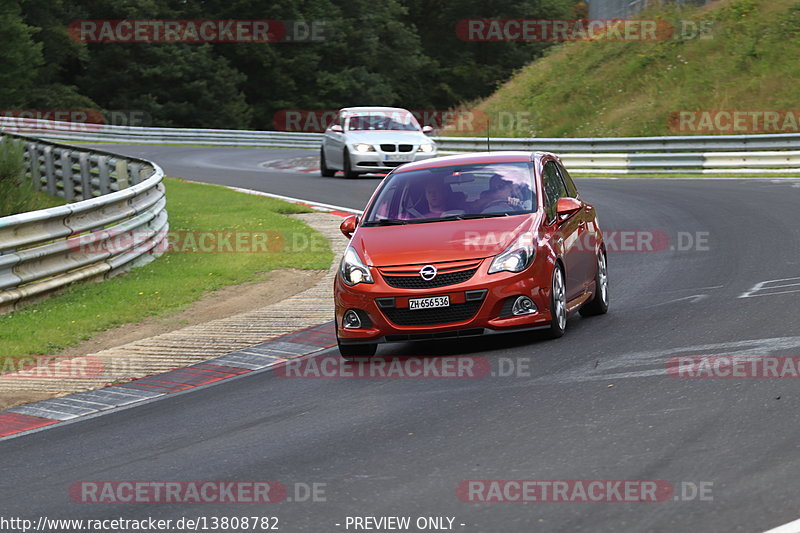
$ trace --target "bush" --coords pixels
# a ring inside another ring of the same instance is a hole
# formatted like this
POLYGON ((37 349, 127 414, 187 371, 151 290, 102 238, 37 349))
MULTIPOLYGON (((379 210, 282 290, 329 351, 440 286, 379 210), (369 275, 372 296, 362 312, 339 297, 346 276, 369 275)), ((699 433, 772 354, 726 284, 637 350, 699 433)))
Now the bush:
POLYGON ((30 179, 25 176, 24 145, 16 142, 5 136, 0 142, 0 216, 5 216, 38 208, 38 196, 30 179))

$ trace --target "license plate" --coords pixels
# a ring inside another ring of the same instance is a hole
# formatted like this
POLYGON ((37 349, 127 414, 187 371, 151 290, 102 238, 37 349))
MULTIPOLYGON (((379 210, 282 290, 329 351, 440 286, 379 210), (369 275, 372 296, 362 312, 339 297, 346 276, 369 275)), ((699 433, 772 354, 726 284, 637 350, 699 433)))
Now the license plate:
POLYGON ((438 297, 433 297, 409 299, 409 309, 413 310, 446 307, 450 306, 449 296, 442 296, 438 297))
POLYGON ((412 156, 404 154, 387 154, 383 157, 385 157, 385 161, 393 161, 397 162, 402 161, 410 161, 412 160, 412 156))

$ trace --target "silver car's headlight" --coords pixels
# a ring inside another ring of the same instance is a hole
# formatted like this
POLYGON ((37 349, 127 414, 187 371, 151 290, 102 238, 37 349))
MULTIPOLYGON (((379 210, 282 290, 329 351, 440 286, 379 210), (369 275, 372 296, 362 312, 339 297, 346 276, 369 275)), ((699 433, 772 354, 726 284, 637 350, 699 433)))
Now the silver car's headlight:
POLYGON ((352 247, 348 247, 344 255, 340 264, 340 274, 344 283, 351 286, 361 283, 373 283, 373 279, 369 270, 359 257, 357 253, 352 247))
POLYGON ((421 144, 418 149, 418 151, 428 153, 433 152, 434 148, 434 145, 430 143, 426 143, 428 144, 421 144))
POLYGON ((354 145, 354 149, 358 152, 366 153, 367 152, 375 152, 375 148, 372 145, 364 143, 359 143, 354 145))
POLYGON ((526 232, 521 235, 503 252, 495 257, 488 271, 489 274, 505 271, 514 272, 519 272, 530 266, 535 254, 535 250, 532 233, 526 232))

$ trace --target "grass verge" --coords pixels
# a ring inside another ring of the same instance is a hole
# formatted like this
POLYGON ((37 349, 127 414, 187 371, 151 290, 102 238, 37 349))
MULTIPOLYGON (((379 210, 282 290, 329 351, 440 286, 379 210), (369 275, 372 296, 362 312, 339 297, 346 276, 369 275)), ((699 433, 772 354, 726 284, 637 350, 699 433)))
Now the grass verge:
POLYGON ((309 269, 327 269, 333 259, 327 239, 302 222, 283 215, 310 211, 304 207, 270 198, 240 193, 219 186, 191 183, 168 177, 165 181, 171 236, 175 243, 174 250, 145 266, 137 268, 122 276, 99 283, 83 283, 67 288, 63 294, 0 317, 0 356, 15 357, 38 354, 49 354, 89 338, 95 333, 155 316, 166 316, 180 311, 207 293, 225 286, 262 280, 270 270, 284 268, 309 269), (210 243, 220 243, 221 252, 200 252, 204 248, 209 249, 210 243), (226 234, 232 235, 230 251, 222 237, 226 234), (209 236, 203 245, 202 235, 209 236))

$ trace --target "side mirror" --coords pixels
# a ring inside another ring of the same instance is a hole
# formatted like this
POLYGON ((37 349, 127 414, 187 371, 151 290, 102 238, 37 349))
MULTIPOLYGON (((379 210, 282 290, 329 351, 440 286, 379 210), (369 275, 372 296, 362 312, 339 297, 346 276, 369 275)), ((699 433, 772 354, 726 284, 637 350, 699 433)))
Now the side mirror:
POLYGON ((558 200, 556 207, 556 212, 559 217, 564 216, 571 216, 582 208, 583 204, 578 200, 574 198, 568 197, 563 197, 558 200))
POLYGON ((333 132, 342 133, 343 131, 343 129, 341 125, 335 124, 331 126, 330 129, 333 132))
POLYGON ((350 239, 355 231, 359 223, 359 217, 355 215, 350 215, 343 220, 340 226, 340 229, 344 236, 350 239))
POLYGON ((434 130, 435 129, 431 126, 427 126, 427 125, 422 128, 422 132, 425 134, 429 134, 433 132, 434 130))

